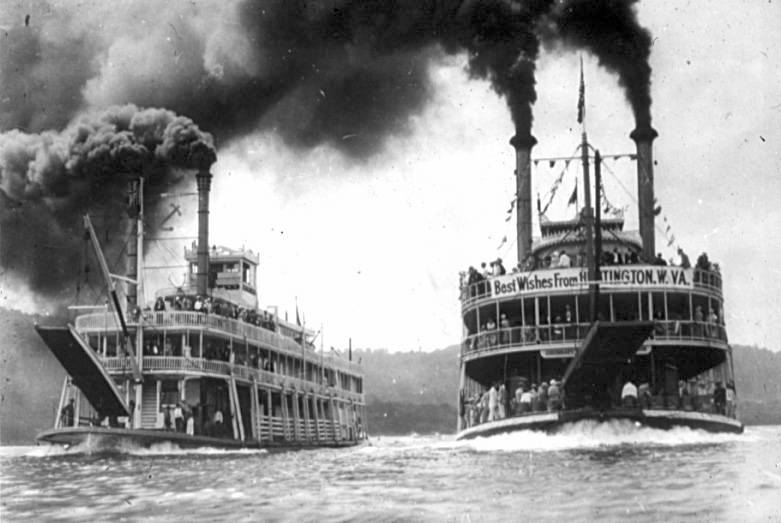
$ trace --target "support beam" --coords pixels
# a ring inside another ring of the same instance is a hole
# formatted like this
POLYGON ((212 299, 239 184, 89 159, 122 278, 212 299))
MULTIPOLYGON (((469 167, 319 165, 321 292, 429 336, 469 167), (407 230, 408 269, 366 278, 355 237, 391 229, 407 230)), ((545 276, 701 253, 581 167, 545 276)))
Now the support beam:
POLYGON ((273 412, 272 393, 270 389, 266 389, 267 401, 268 409, 268 418, 269 440, 272 443, 274 439, 273 430, 273 412))

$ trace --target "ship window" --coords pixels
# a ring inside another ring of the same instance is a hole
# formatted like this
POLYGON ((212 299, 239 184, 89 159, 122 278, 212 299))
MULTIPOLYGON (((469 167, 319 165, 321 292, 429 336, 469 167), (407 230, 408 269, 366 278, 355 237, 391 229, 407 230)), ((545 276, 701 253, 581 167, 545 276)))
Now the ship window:
POLYGON ((548 302, 548 296, 544 297, 538 297, 537 300, 539 310, 539 314, 538 316, 540 325, 546 325, 550 323, 550 318, 548 302))
POLYGON ((665 301, 665 297, 664 293, 655 292, 657 293, 652 293, 652 303, 653 309, 652 313, 655 320, 666 320, 665 301))
POLYGON ((692 297, 693 311, 693 315, 692 319, 696 321, 705 321, 709 312, 709 301, 708 297, 697 295, 696 293, 692 297))
POLYGON ((553 323, 575 323, 575 299, 571 296, 550 296, 550 315, 553 323))
POLYGON ((501 327, 502 315, 503 313, 505 315, 509 323, 510 327, 520 326, 522 321, 521 318, 522 310, 522 306, 519 300, 514 300, 512 301, 507 301, 499 303, 499 310, 500 314, 499 318, 499 322, 497 322, 497 327, 501 327))
POLYGON ((650 320, 652 319, 650 307, 650 293, 640 293, 640 302, 641 320, 650 320))
POLYGON ((614 313, 616 321, 624 321, 637 320, 639 317, 639 310, 638 293, 614 293, 612 296, 614 313))
POLYGON ((166 405, 175 405, 179 400, 178 380, 161 380, 161 396, 160 398, 161 406, 166 405))
POLYGON ((681 293, 668 293, 667 298, 668 320, 690 320, 689 301, 689 295, 681 293))
POLYGON ((535 302, 534 298, 523 298, 523 308, 524 326, 531 326, 535 325, 535 302))
POLYGON ((480 307, 479 312, 479 321, 481 330, 484 330, 489 323, 496 325, 496 308, 495 304, 491 304, 484 306, 480 307))
POLYGON ((242 263, 242 278, 243 282, 248 284, 251 283, 250 280, 250 269, 249 265, 243 262, 242 263))

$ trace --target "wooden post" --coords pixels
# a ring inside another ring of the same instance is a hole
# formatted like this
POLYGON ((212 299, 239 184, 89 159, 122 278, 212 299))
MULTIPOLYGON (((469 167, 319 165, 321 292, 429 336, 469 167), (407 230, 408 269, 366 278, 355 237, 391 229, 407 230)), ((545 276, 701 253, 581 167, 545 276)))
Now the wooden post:
POLYGON ((297 442, 302 439, 300 428, 301 428, 300 423, 301 418, 300 415, 298 401, 298 391, 294 389, 292 392, 293 405, 294 425, 294 436, 297 442))
POLYGON ((272 394, 270 388, 266 390, 267 396, 268 414, 268 418, 269 442, 273 442, 274 438, 273 431, 273 411, 272 394))
POLYGON ((78 427, 80 423, 80 411, 81 395, 81 391, 78 387, 74 387, 76 392, 75 397, 76 401, 75 402, 74 415, 73 426, 78 427))
POLYGON ((304 424, 304 434, 307 441, 311 441, 311 424, 310 422, 311 418, 309 410, 308 395, 305 389, 302 393, 303 416, 304 424))
POLYGON ((69 386, 69 378, 67 375, 64 379, 60 397, 58 404, 57 410, 55 414, 54 428, 60 428, 61 418, 61 413, 65 405, 66 397, 66 392, 69 386))
POLYGON ((282 410, 283 424, 283 436, 285 440, 290 440, 289 429, 289 417, 287 399, 287 393, 283 385, 281 389, 280 394, 282 410))
POLYGON ((261 440, 259 422, 259 409, 257 387, 257 382, 254 376, 253 377, 251 387, 250 401, 251 405, 250 407, 252 436, 254 440, 259 441, 261 440))
POLYGON ((331 412, 331 422, 332 426, 333 438, 335 440, 339 439, 337 435, 337 429, 336 414, 335 403, 334 398, 332 393, 329 397, 329 404, 331 412))
POLYGON ((317 395, 314 392, 311 397, 312 404, 314 412, 315 432, 316 439, 318 442, 321 441, 321 434, 319 422, 318 401, 317 395))
POLYGON ((229 401, 231 413, 233 433, 234 433, 234 439, 244 440, 244 434, 243 427, 238 399, 238 396, 234 377, 229 379, 229 401))

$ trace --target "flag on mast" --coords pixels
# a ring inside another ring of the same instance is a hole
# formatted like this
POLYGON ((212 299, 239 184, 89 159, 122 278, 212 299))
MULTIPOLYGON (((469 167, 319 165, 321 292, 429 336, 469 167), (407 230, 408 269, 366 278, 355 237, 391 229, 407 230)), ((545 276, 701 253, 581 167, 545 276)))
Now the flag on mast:
POLYGON ((578 198, 578 181, 576 177, 576 184, 572 194, 571 195, 568 202, 568 207, 573 204, 577 204, 578 198))
POLYGON ((585 89, 584 80, 583 65, 582 54, 580 57, 580 85, 579 89, 578 110, 578 114, 577 119, 578 123, 583 124, 585 119, 585 89))

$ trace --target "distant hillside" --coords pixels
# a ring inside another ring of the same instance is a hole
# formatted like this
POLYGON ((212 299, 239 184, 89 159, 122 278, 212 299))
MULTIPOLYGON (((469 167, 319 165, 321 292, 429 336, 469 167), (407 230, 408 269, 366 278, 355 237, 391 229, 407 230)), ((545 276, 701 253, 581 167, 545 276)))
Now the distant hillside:
POLYGON ((65 372, 33 329, 36 317, 0 308, 0 444, 32 444, 35 434, 52 426, 65 372))
MULTIPOLYGON (((428 352, 390 352, 383 350, 355 350, 354 359, 361 359, 365 370, 369 428, 372 434, 446 433, 455 431, 458 378, 458 345, 428 352)), ((64 372, 33 329, 35 317, 0 308, 0 444, 31 444, 36 433, 52 425, 64 372)), ((753 347, 736 345, 734 349, 736 381, 740 400, 740 417, 746 424, 772 424, 781 422, 781 353, 753 347)))

